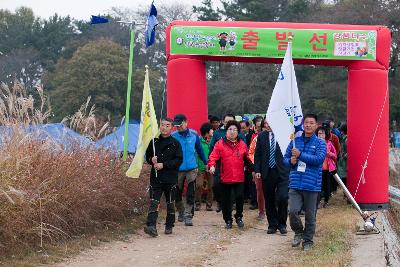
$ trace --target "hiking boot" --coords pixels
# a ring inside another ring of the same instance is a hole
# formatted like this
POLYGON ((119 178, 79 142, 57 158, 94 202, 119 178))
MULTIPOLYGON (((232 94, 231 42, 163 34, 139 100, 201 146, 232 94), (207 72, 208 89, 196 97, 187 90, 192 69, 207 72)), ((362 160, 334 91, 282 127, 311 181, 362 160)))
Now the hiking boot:
POLYGON ((164 234, 165 233, 167 235, 173 234, 172 233, 173 227, 166 227, 165 230, 164 234))
POLYGON ((302 240, 302 235, 300 234, 295 234, 294 238, 292 242, 292 247, 297 247, 301 244, 302 240))
POLYGON ((286 227, 282 226, 281 225, 278 229, 279 231, 282 235, 286 235, 287 234, 287 230, 286 227))
POLYGON ((326 202, 323 204, 323 208, 329 208, 329 204, 330 203, 326 202))
POLYGON ((199 211, 201 207, 201 204, 200 203, 196 203, 195 206, 195 211, 199 211))
POLYGON ((277 228, 275 227, 268 227, 267 234, 275 234, 277 232, 277 228))
POLYGON ((303 245, 303 250, 306 251, 310 251, 313 247, 313 243, 311 242, 304 242, 303 245))
POLYGON ((228 229, 232 229, 232 221, 227 221, 226 224, 225 228, 228 229))
POLYGON ((213 211, 212 205, 211 204, 207 204, 206 206, 206 210, 209 211, 213 211))
POLYGON ((178 220, 179 222, 183 222, 184 220, 184 212, 179 212, 178 216, 178 220))
POLYGON ((144 232, 152 237, 157 237, 158 235, 157 230, 155 226, 145 226, 144 228, 144 232))
POLYGON ((185 222, 185 226, 193 226, 192 218, 188 217, 187 216, 184 220, 185 222))
POLYGON ((219 202, 217 202, 217 207, 216 211, 217 213, 221 212, 222 208, 221 210, 221 206, 219 202))
POLYGON ((244 223, 242 219, 243 218, 236 218, 236 222, 239 228, 244 228, 244 223))

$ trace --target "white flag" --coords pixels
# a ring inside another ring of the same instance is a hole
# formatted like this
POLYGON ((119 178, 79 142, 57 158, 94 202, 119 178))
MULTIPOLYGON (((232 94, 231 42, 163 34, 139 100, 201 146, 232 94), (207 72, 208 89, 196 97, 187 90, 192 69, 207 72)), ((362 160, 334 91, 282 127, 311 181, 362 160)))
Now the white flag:
POLYGON ((273 91, 269 106, 266 115, 266 119, 272 130, 283 154, 284 155, 290 142, 294 137, 295 129, 297 131, 301 130, 303 117, 294 68, 292 58, 292 53, 291 42, 289 42, 277 81, 273 91))

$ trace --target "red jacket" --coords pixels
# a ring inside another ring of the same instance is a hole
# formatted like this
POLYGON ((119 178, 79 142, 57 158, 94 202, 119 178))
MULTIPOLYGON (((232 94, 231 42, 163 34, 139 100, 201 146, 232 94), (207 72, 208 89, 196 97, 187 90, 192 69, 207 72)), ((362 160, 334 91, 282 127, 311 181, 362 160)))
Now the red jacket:
POLYGON ((223 138, 218 141, 215 145, 213 150, 209 157, 208 162, 208 167, 216 166, 216 162, 220 159, 221 160, 220 171, 221 183, 229 184, 236 183, 244 183, 244 166, 248 161, 247 156, 248 153, 246 144, 240 139, 235 143, 230 142, 223 138))

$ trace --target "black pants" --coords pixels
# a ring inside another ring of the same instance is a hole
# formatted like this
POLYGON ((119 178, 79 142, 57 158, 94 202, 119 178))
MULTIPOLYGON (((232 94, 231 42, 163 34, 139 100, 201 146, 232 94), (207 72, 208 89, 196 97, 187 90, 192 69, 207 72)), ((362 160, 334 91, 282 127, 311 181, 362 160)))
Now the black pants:
POLYGON ((252 179, 252 175, 250 171, 246 170, 245 173, 244 191, 244 199, 246 200, 250 199, 252 194, 251 193, 251 187, 252 179))
POLYGON ((288 214, 288 179, 282 178, 280 177, 276 168, 269 168, 269 177, 263 177, 263 189, 265 201, 266 212, 268 223, 268 228, 275 228, 286 227, 286 223, 288 214))
POLYGON ((150 205, 148 213, 146 225, 149 226, 156 226, 160 201, 162 194, 164 194, 166 201, 167 206, 166 227, 168 228, 174 226, 175 218, 175 208, 176 188, 176 184, 164 183, 153 183, 150 186, 149 194, 150 192, 150 205))
POLYGON ((232 198, 232 193, 234 194, 235 198, 236 206, 236 210, 235 219, 238 218, 242 218, 243 216, 243 209, 244 199, 243 195, 244 187, 244 183, 240 183, 228 184, 220 183, 221 193, 221 206, 223 214, 223 218, 225 222, 232 221, 232 207, 233 203, 232 198))
POLYGON ((327 170, 323 170, 322 173, 322 197, 324 198, 324 202, 328 203, 331 195, 332 189, 332 181, 333 177, 331 177, 331 173, 327 170))

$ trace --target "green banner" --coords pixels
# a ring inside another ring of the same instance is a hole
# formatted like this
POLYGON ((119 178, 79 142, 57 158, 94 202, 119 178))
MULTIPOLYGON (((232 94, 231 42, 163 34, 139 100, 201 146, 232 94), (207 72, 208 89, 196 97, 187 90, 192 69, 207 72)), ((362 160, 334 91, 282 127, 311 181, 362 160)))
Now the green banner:
POLYGON ((289 36, 292 36, 293 58, 312 59, 364 60, 376 60, 376 43, 377 31, 341 30, 305 29, 290 29, 223 27, 197 26, 174 26, 171 28, 170 49, 170 54, 216 56, 252 57, 275 58, 283 58, 286 50, 289 36))

